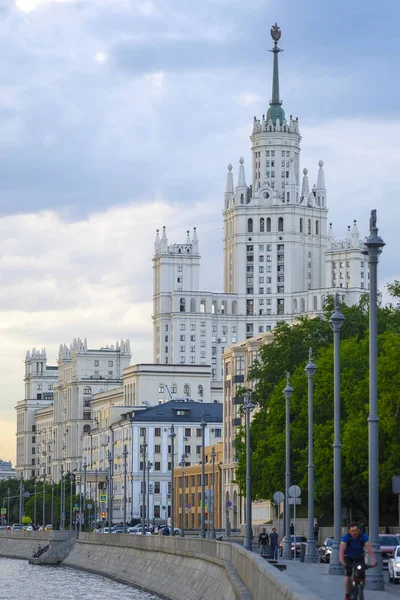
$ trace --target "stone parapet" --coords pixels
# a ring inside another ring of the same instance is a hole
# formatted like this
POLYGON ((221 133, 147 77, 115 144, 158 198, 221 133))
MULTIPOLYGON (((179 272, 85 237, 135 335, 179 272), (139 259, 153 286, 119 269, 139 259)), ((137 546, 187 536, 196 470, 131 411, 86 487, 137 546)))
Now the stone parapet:
POLYGON ((12 558, 25 559, 31 559, 33 552, 40 544, 43 546, 47 544, 49 539, 50 531, 22 531, 0 530, 0 556, 12 558))

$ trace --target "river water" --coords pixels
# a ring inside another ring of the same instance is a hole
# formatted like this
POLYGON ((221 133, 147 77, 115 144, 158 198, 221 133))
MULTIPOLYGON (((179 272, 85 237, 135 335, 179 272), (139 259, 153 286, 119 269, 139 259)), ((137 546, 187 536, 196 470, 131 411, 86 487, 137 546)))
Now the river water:
POLYGON ((29 565, 27 561, 4 558, 0 558, 0 600, 109 600, 114 597, 120 600, 159 600, 158 596, 113 581, 99 576, 65 567, 60 567, 29 565))

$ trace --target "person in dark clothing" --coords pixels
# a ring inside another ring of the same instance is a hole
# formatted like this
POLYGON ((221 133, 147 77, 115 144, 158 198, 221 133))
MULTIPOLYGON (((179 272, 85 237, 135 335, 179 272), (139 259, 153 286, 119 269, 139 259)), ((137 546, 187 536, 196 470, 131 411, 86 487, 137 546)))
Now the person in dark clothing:
POLYGON ((267 529, 263 528, 259 536, 258 544, 261 549, 261 555, 263 556, 267 554, 267 547, 269 544, 269 537, 267 532, 266 534, 266 530, 267 529))
POLYGON ((278 557, 279 537, 277 533, 275 528, 273 528, 271 533, 269 537, 270 541, 271 557, 277 561, 278 557))
POLYGON ((314 528, 314 538, 316 542, 318 541, 319 529, 319 527, 317 523, 315 523, 314 528))
POLYGON ((294 527, 293 522, 290 526, 290 535, 294 535, 294 527))
POLYGON ((170 534, 170 530, 168 526, 166 526, 163 528, 163 532, 162 532, 164 536, 169 536, 170 534))

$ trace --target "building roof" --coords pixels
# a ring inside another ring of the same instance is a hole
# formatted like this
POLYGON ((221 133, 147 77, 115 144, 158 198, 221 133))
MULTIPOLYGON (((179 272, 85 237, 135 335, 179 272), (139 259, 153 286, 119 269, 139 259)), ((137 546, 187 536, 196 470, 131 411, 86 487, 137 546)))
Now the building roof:
POLYGON ((149 408, 140 412, 134 414, 134 422, 168 422, 172 423, 197 422, 201 422, 204 415, 205 422, 216 423, 222 423, 223 417, 223 407, 222 403, 205 403, 190 401, 178 401, 172 400, 149 408))

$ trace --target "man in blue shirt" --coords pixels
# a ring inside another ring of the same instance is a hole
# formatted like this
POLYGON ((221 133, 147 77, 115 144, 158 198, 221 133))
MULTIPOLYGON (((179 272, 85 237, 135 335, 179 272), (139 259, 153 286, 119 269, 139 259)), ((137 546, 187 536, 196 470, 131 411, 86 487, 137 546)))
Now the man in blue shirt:
POLYGON ((371 565, 372 567, 376 565, 376 560, 370 544, 368 536, 364 533, 361 533, 357 524, 349 524, 348 533, 343 536, 341 540, 339 555, 340 562, 345 568, 345 591, 346 593, 345 600, 350 600, 351 582, 353 567, 360 565, 362 569, 360 577, 365 580, 365 567, 364 550, 367 550, 371 560, 371 565))

